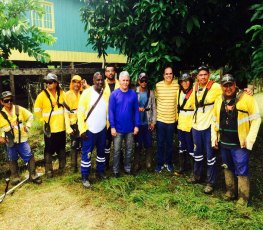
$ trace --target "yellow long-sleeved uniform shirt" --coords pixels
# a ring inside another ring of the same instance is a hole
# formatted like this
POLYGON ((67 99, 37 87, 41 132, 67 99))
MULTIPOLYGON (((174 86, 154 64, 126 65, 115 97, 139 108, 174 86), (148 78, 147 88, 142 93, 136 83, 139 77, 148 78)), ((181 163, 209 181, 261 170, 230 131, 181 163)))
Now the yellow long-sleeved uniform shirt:
MULTIPOLYGON (((47 90, 50 96, 54 109, 51 115, 50 124, 51 129, 51 133, 55 133, 65 131, 64 107, 62 106, 58 106, 57 99, 58 97, 57 92, 55 97, 47 90)), ((49 99, 44 91, 42 91, 37 97, 34 107, 34 112, 37 118, 38 118, 42 121, 48 122, 48 120, 52 107, 49 99)), ((63 104, 65 96, 65 94, 61 89, 59 99, 59 104, 63 104)))
POLYGON ((155 94, 157 106, 157 121, 158 121, 169 124, 174 123, 177 121, 177 95, 179 87, 179 85, 174 81, 173 80, 171 84, 165 84, 164 80, 156 84, 155 94))
MULTIPOLYGON (((238 134, 240 145, 243 146, 246 142, 246 149, 252 150, 253 145, 256 139, 259 128, 261 123, 261 119, 258 106, 253 96, 243 93, 236 105, 236 108, 238 112, 237 123, 238 121, 238 134)), ((212 132, 211 135, 212 146, 215 146, 216 139, 218 142, 220 138, 219 132, 220 120, 220 113, 221 107, 223 100, 221 96, 216 100, 213 112, 212 132)))
MULTIPOLYGON (((186 110, 179 110, 178 113, 178 124, 177 128, 181 130, 186 132, 190 132, 192 128, 192 123, 194 111, 194 92, 193 90, 190 96, 186 102, 184 108, 186 110)), ((179 101, 179 105, 182 105, 186 95, 183 91, 181 91, 179 101)), ((179 96, 179 89, 178 91, 178 98, 179 96)))
POLYGON ((66 132, 70 134, 70 133, 74 132, 73 131, 70 125, 76 124, 77 122, 77 116, 78 106, 79 100, 81 95, 79 91, 77 95, 76 95, 73 90, 70 90, 65 93, 65 103, 67 104, 71 111, 68 111, 65 107, 65 118, 66 132))
MULTIPOLYGON (((18 106, 19 110, 19 126, 21 134, 21 143, 27 141, 28 139, 28 134, 25 130, 25 127, 30 128, 33 120, 33 115, 31 112, 24 108, 20 106, 18 106)), ((17 118, 15 110, 15 106, 13 105, 12 109, 11 114, 8 113, 4 107, 1 111, 5 112, 13 128, 14 135, 15 137, 14 142, 17 143, 19 142, 19 133, 18 129, 17 118)), ((11 128, 7 120, 0 114, 0 126, 1 136, 4 137, 5 137, 5 132, 7 132, 11 130, 11 128)))
MULTIPOLYGON (((111 91, 109 85, 107 81, 107 78, 104 82, 104 92, 108 95, 112 94, 111 93, 111 91)), ((120 87, 119 80, 115 79, 115 85, 114 90, 120 87)))
MULTIPOLYGON (((220 84, 216 83, 213 83, 212 87, 211 87, 206 96, 204 102, 204 104, 212 104, 207 106, 198 108, 197 112, 193 120, 192 125, 193 123, 193 128, 200 131, 203 130, 204 130, 210 127, 212 120, 213 111, 214 105, 215 100, 221 95, 222 95, 222 92, 220 84)), ((199 103, 201 100, 205 91, 205 86, 202 90, 197 92, 197 99, 199 103)), ((196 110, 195 100, 194 102, 194 107, 196 110)), ((193 92, 193 94, 196 94, 196 92, 193 92)), ((195 85, 194 88, 195 90, 195 85)))
MULTIPOLYGON (((86 119, 88 113, 92 106, 91 101, 91 96, 93 90, 91 86, 90 88, 84 91, 80 97, 79 103, 78 106, 77 119, 78 117, 78 127, 80 134, 81 134, 87 131, 89 127, 88 128, 87 122, 83 121, 86 119)), ((110 91, 108 91, 104 90, 102 97, 100 100, 104 100, 104 101, 106 105, 107 111, 106 111, 107 113, 108 114, 108 105, 109 101, 110 91)), ((109 127, 109 123, 107 119, 107 128, 109 127)), ((107 114, 107 117, 109 116, 107 114)))

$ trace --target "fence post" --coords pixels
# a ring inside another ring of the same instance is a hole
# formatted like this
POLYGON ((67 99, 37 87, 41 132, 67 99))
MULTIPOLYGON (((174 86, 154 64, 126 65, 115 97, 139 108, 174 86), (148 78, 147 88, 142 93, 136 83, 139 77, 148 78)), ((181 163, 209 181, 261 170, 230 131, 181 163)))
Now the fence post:
POLYGON ((15 101, 15 82, 14 75, 10 72, 9 71, 10 81, 10 88, 14 99, 15 101))

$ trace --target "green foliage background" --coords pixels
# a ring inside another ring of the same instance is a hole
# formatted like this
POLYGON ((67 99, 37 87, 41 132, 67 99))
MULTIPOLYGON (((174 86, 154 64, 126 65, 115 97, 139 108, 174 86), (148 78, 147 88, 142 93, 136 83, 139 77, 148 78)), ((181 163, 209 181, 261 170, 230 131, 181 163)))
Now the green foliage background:
POLYGON ((0 2, 0 63, 0 67, 14 67, 8 59, 9 55, 11 54, 11 50, 16 50, 27 53, 29 56, 33 56, 37 61, 46 62, 50 62, 50 57, 41 47, 42 44, 48 44, 50 45, 54 43, 56 39, 50 34, 45 32, 40 31, 37 27, 31 26, 29 21, 26 16, 26 12, 34 11, 40 15, 44 13, 43 9, 40 4, 40 0, 4 0, 0 2))
MULTIPOLYGON (((82 19, 89 34, 88 41, 98 53, 106 59, 107 54, 106 49, 109 47, 116 47, 123 54, 127 55, 128 59, 127 69, 135 80, 140 72, 146 72, 150 75, 152 83, 159 81, 162 77, 162 72, 165 65, 172 64, 175 68, 177 72, 184 70, 191 70, 202 64, 206 64, 215 69, 224 67, 234 75, 241 79, 250 79, 256 77, 255 73, 251 71, 251 55, 253 51, 253 46, 250 35, 245 32, 252 24, 250 20, 256 8, 251 6, 258 1, 220 0, 197 1, 174 0, 162 0, 158 1, 152 0, 127 0, 123 1, 119 0, 83 0, 86 4, 82 11, 82 19)), ((258 4, 261 10, 263 4, 258 4)), ((263 18, 257 14, 257 18, 263 18)))

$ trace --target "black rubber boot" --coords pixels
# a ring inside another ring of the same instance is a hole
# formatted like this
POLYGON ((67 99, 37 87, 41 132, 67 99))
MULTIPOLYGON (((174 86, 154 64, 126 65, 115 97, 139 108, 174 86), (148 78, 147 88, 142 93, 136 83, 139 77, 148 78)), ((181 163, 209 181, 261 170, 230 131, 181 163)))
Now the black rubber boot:
POLYGON ((19 176, 18 169, 18 162, 16 161, 10 161, 9 163, 11 174, 11 185, 15 186, 16 185, 21 182, 21 180, 19 176))
POLYGON ((48 178, 52 178, 53 176, 53 170, 52 161, 52 157, 51 153, 46 152, 44 153, 45 167, 45 173, 48 178))
POLYGON ((146 151, 146 168, 149 172, 152 168, 153 164, 153 159, 152 148, 147 148, 146 151))
POLYGON ((133 173, 137 173, 139 171, 140 167, 140 156, 141 152, 139 148, 137 147, 135 147, 134 155, 133 166, 133 173))
POLYGON ((41 184, 42 182, 41 178, 40 178, 36 172, 35 161, 34 157, 33 155, 28 163, 28 165, 29 177, 32 182, 37 184, 41 184))
POLYGON ((234 175, 232 171, 228 169, 224 169, 225 180, 226 188, 226 192, 224 196, 224 199, 227 200, 231 200, 235 199, 235 184, 234 175))
POLYGON ((59 174, 63 174, 65 169, 66 163, 66 155, 65 150, 60 150, 59 153, 58 158, 59 156, 59 167, 58 172, 59 174))
POLYGON ((72 149, 70 153, 71 157, 71 171, 73 172, 77 172, 78 170, 78 166, 77 162, 78 154, 77 150, 73 149, 72 149))
POLYGON ((179 168, 178 172, 179 174, 183 174, 185 171, 185 158, 186 152, 182 152, 180 153, 179 154, 179 168))
POLYGON ((247 207, 249 199, 250 191, 250 182, 248 176, 238 176, 238 195, 237 206, 243 207, 247 207))
POLYGON ((108 149, 105 148, 105 166, 106 170, 110 169, 110 148, 108 149))

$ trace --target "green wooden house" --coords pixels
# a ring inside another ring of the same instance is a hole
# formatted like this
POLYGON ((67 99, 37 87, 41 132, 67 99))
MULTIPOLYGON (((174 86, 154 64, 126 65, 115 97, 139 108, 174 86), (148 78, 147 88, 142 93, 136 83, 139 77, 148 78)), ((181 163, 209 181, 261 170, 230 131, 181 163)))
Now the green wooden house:
MULTIPOLYGON (((58 40, 51 46, 44 46, 44 48, 51 57, 52 63, 73 63, 77 66, 85 63, 102 63, 102 58, 98 58, 97 52, 93 50, 91 45, 86 46, 88 33, 84 31, 84 23, 81 22, 80 9, 84 4, 81 0, 48 0, 41 2, 45 10, 45 14, 41 17, 33 12, 28 13, 28 17, 32 25, 36 25, 44 31, 52 33, 58 40)), ((117 50, 113 49, 109 49, 106 61, 112 63, 126 63, 126 57, 123 55, 119 55, 117 50)), ((18 51, 14 51, 10 57, 11 60, 17 63, 22 62, 31 62, 31 68, 35 61, 34 58, 30 57, 26 54, 20 53, 18 51)))

